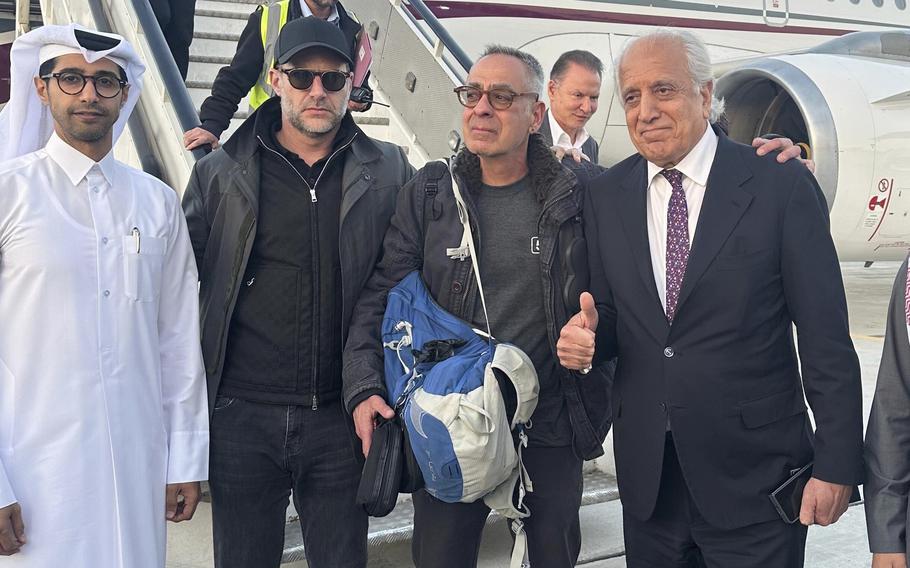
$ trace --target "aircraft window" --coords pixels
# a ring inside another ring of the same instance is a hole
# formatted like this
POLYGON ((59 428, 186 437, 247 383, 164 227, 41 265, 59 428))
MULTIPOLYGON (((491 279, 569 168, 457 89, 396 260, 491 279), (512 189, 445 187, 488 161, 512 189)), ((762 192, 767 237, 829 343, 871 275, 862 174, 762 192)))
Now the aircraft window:
POLYGON ((850 0, 854 5, 858 5, 860 1, 861 0, 850 0))
POLYGON ((884 2, 884 0, 873 0, 873 4, 877 7, 882 7, 884 2))
POLYGON ((900 10, 905 10, 907 6, 907 4, 906 0, 895 0, 896 7, 900 10))

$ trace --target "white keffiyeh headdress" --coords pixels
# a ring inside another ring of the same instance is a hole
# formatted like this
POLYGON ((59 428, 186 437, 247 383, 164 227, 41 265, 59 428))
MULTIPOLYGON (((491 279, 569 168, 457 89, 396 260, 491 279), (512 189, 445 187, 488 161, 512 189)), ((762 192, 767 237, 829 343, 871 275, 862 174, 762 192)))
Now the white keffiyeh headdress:
POLYGON ((64 26, 52 25, 40 27, 14 40, 10 55, 11 69, 10 100, 0 113, 0 161, 8 160, 43 148, 53 132, 54 125, 50 110, 39 99, 34 84, 34 80, 42 63, 52 58, 71 53, 81 53, 87 62, 92 63, 102 58, 108 58, 124 69, 130 87, 126 101, 113 128, 114 143, 119 138, 140 95, 145 67, 130 44, 119 35, 99 32, 74 24, 64 26))

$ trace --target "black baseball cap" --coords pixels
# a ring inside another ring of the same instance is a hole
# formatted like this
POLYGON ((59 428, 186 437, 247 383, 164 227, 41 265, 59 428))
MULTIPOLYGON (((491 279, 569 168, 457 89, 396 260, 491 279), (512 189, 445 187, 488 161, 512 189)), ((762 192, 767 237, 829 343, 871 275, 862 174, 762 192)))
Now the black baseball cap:
POLYGON ((334 24, 312 16, 292 20, 283 26, 278 37, 276 47, 276 60, 278 64, 284 64, 301 51, 314 47, 320 47, 336 53, 353 68, 353 63, 350 52, 351 48, 348 44, 343 32, 334 24))

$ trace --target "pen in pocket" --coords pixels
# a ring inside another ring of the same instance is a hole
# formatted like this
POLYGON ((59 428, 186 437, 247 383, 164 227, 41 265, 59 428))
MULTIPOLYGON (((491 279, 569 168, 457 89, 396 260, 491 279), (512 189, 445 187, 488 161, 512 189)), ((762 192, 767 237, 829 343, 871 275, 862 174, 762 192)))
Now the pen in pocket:
POLYGON ((135 244, 135 253, 138 254, 140 253, 141 241, 141 237, 139 229, 137 227, 133 227, 130 235, 134 238, 135 244))

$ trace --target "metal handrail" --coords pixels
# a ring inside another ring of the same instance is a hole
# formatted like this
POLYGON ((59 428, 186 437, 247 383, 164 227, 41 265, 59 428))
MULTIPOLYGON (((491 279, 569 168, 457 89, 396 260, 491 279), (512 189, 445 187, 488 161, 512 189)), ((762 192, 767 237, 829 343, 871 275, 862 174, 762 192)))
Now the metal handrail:
MULTIPOLYGON (((186 131, 198 125, 198 117, 187 89, 178 69, 148 0, 131 0, 141 28, 147 39, 164 85, 167 90, 180 126, 186 131)), ((133 113, 128 122, 133 135, 133 140, 143 171, 162 179, 164 174, 162 166, 149 139, 150 134, 138 113, 133 113)), ((100 0, 89 0, 89 6, 99 31, 113 32, 111 21, 102 6, 100 0)), ((207 152, 201 149, 196 149, 191 152, 194 161, 201 159, 207 152)))
MULTIPOLYGON (((171 100, 172 105, 178 121, 184 132, 199 125, 199 118, 189 92, 170 51, 154 13, 148 0, 131 0, 134 9, 140 25, 146 36, 149 45, 155 58, 162 80, 171 100)), ((191 152, 196 161, 208 154, 205 150, 196 149, 191 152)))
MULTIPOLYGON (((128 124, 133 135, 133 142, 143 171, 159 178, 162 178, 162 168, 148 139, 148 134, 144 124, 138 114, 134 112, 128 119, 128 124)), ((97 29, 102 32, 113 33, 112 25, 99 0, 89 0, 88 4, 97 29)))
POLYGON ((449 33, 433 13, 422 0, 407 0, 407 4, 425 21, 427 26, 433 32, 443 45, 453 56, 457 62, 461 65, 465 72, 469 71, 473 64, 472 60, 461 48, 457 42, 449 33))

